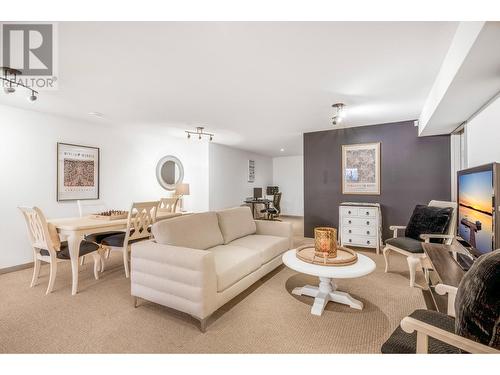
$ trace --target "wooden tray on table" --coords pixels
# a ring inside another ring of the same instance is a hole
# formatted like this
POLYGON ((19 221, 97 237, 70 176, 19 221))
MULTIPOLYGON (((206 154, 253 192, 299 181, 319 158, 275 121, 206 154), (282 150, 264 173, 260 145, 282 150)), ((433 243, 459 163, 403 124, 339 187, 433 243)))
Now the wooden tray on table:
POLYGON ((296 253, 297 258, 305 262, 319 265, 328 266, 346 266, 351 265, 357 262, 357 255, 355 251, 348 248, 337 246, 337 256, 333 257, 318 255, 315 251, 314 245, 304 245, 297 248, 296 253))

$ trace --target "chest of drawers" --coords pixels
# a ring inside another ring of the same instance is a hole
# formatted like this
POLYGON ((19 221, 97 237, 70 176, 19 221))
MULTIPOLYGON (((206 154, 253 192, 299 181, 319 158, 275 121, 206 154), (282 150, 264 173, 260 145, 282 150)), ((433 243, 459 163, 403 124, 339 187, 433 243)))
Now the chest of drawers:
POLYGON ((353 246, 360 247, 375 248, 378 255, 380 251, 381 241, 381 213, 379 204, 357 204, 353 202, 346 202, 339 205, 339 233, 341 246, 353 246))

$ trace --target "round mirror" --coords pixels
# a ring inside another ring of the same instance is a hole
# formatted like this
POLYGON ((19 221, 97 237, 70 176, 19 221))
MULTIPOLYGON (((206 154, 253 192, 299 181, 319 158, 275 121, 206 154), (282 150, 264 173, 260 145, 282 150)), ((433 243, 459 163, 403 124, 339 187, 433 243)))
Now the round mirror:
POLYGON ((184 170, 183 166, 181 162, 176 156, 169 155, 162 158, 158 163, 156 169, 156 176, 159 183, 165 189, 170 191, 175 190, 177 184, 182 183, 184 175, 184 170))

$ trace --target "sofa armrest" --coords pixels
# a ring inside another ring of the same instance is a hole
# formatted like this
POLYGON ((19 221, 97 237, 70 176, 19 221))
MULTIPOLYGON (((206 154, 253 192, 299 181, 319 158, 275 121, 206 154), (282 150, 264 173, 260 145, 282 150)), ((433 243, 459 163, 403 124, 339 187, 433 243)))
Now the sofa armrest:
POLYGON ((185 312, 197 318, 202 319, 210 315, 216 308, 217 278, 213 253, 209 251, 159 244, 152 240, 134 243, 131 247, 131 291, 132 295, 185 312))
POLYGON ((406 226, 399 226, 393 225, 388 228, 393 231, 393 238, 397 238, 398 236, 398 230, 401 230, 406 229, 406 226))
POLYGON ((410 333, 417 332, 417 354, 423 354, 428 352, 428 338, 431 337, 465 351, 470 353, 485 354, 499 354, 500 351, 494 348, 477 342, 455 334, 439 328, 411 317, 404 317, 400 324, 401 327, 405 332, 410 333))
POLYGON ((257 229, 256 234, 261 235, 269 235, 289 238, 290 243, 289 245, 289 249, 293 248, 293 227, 291 223, 286 222, 263 220, 255 220, 256 225, 257 229))

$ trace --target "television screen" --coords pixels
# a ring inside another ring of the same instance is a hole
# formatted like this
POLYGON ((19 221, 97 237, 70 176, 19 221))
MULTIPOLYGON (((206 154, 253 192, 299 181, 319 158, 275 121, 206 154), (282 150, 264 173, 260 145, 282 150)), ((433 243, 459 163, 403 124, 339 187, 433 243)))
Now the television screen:
POLYGON ((493 198, 494 194, 493 189, 493 169, 486 170, 466 172, 459 172, 458 179, 458 234, 473 247, 477 249, 480 253, 485 253, 493 250, 493 198))

